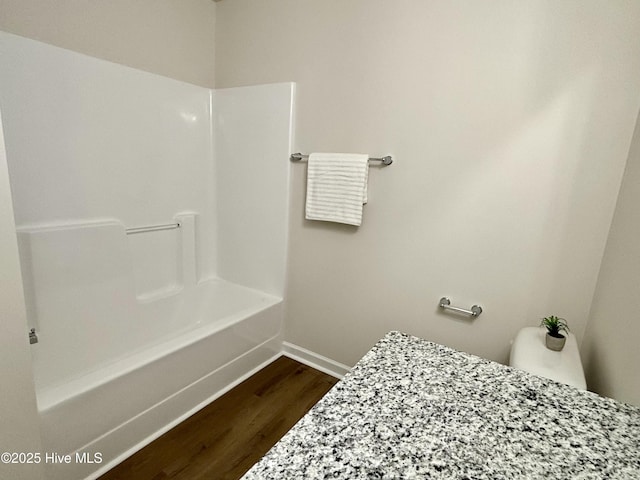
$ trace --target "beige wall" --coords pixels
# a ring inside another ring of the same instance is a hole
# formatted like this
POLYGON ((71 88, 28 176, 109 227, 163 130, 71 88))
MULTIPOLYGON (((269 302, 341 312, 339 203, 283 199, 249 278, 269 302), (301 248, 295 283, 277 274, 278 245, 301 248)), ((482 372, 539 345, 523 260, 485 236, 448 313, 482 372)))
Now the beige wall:
POLYGON ((9 32, 132 67, 208 87, 213 86, 214 72, 214 48, 215 4, 210 0, 120 0, 98 1, 76 0, 0 0, 0 29, 9 32))
POLYGON ((367 152, 374 155, 393 154, 396 162, 385 169, 371 168, 369 202, 360 228, 303 220, 306 165, 292 164, 292 208, 286 340, 343 363, 352 364, 384 333, 395 328, 500 361, 506 361, 510 339, 521 326, 538 324, 541 317, 553 313, 568 318, 573 332, 582 338, 640 101, 640 2, 631 1, 544 1, 344 0, 233 0, 218 3, 216 34, 216 87, 283 81, 297 81, 296 149, 306 153, 317 151, 367 152), (476 320, 438 313, 437 302, 442 295, 449 295, 454 303, 467 308, 478 302, 486 311, 476 320))
POLYGON ((640 363, 640 350, 638 346, 640 338, 640 245, 640 118, 639 117, 612 226, 610 232, 594 299, 592 310, 584 339, 582 355, 590 389, 605 395, 640 406, 640 374, 638 370, 640 363))
MULTIPOLYGON (((297 149, 304 151, 348 151, 395 155, 395 165, 385 169, 373 169, 362 228, 308 222, 303 219, 305 165, 293 165, 291 241, 286 340, 352 365, 372 343, 390 329, 400 329, 504 362, 510 338, 521 325, 536 324, 541 316, 553 313, 567 317, 578 336, 582 338, 640 98, 640 3, 633 1, 513 1, 337 0, 230 0, 216 4, 208 0, 84 1, 0 0, 0 29, 148 71, 207 86, 214 85, 214 45, 216 58, 215 85, 221 87, 283 81, 297 81, 297 149), (444 293, 460 306, 482 303, 486 313, 474 321, 438 314, 435 304, 444 293)), ((590 382, 600 392, 637 402, 638 381, 624 383, 636 372, 623 370, 633 351, 634 316, 621 307, 611 308, 611 297, 620 305, 634 305, 625 289, 638 283, 633 262, 633 183, 638 183, 636 141, 603 265, 583 352, 590 382), (613 318, 615 329, 604 329, 613 318)))

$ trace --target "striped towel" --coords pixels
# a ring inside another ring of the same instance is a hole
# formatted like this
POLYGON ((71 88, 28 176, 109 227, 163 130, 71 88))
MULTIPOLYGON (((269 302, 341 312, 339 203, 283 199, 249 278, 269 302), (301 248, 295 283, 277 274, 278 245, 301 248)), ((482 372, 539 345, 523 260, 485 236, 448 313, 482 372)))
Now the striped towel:
POLYGON ((362 221, 363 204, 367 202, 368 154, 313 153, 309 155, 308 164, 306 208, 306 219, 328 221, 360 226, 362 221))

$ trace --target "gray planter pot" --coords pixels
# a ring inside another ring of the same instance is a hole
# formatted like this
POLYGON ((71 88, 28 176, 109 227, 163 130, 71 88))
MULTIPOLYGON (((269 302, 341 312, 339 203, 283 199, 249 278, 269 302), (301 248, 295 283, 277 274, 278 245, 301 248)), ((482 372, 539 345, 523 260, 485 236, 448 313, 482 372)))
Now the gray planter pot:
POLYGON ((566 337, 561 335, 560 337, 555 337, 547 333, 545 338, 546 340, 546 347, 552 350, 557 351, 561 351, 564 347, 566 341, 566 337))

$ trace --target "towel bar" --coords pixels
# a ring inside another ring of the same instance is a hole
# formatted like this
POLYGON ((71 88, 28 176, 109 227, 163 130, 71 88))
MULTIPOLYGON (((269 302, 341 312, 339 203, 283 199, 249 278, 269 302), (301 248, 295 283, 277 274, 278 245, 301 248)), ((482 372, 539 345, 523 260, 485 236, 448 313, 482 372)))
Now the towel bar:
POLYGON ((473 305, 470 310, 452 306, 450 300, 446 297, 442 297, 439 303, 439 307, 450 310, 470 315, 476 317, 480 315, 483 311, 481 306, 477 305, 473 305))
MULTIPOLYGON (((370 157, 368 161, 375 161, 380 162, 386 166, 393 164, 393 160, 391 156, 385 156, 380 158, 376 157, 370 157)), ((308 160, 309 155, 298 153, 293 153, 290 157, 290 161, 297 161, 308 160)))

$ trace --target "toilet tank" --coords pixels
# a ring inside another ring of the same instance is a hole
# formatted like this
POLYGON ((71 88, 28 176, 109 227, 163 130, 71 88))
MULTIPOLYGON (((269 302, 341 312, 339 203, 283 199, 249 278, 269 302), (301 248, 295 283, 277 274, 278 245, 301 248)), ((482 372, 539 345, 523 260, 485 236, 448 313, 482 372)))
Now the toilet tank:
POLYGON ((562 351, 558 352, 546 348, 545 343, 546 328, 542 327, 525 327, 519 331, 514 340, 511 349, 509 365, 516 368, 569 385, 582 389, 586 389, 586 383, 577 343, 574 335, 567 333, 567 338, 565 346, 562 351))

